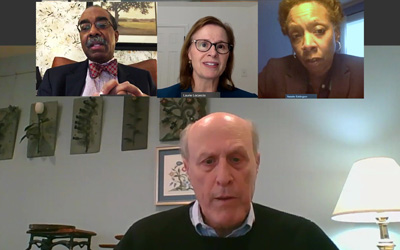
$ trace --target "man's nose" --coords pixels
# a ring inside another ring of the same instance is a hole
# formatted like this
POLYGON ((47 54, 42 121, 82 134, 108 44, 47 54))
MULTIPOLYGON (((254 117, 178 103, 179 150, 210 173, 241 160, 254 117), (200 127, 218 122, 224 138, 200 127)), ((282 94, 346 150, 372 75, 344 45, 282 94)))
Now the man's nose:
POLYGON ((233 179, 231 166, 228 163, 226 159, 221 159, 218 164, 217 167, 217 172, 216 181, 218 185, 225 186, 229 185, 232 181, 233 179))
POLYGON ((93 36, 101 34, 100 33, 100 32, 98 28, 97 28, 95 24, 92 24, 90 29, 89 31, 89 35, 93 36))

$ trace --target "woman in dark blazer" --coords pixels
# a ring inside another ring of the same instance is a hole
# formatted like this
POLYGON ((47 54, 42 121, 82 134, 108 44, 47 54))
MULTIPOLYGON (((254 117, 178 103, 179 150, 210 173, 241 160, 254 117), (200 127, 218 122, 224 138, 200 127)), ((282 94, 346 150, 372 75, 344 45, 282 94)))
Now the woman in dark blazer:
POLYGON ((292 55, 277 59, 270 59, 260 74, 258 84, 259 98, 284 98, 288 95, 314 94, 319 98, 364 98, 364 81, 363 58, 336 53, 340 50, 340 25, 343 19, 343 14, 340 2, 336 0, 315 0, 311 1, 301 0, 283 0, 279 6, 279 20, 283 34, 289 37, 294 53, 292 55))

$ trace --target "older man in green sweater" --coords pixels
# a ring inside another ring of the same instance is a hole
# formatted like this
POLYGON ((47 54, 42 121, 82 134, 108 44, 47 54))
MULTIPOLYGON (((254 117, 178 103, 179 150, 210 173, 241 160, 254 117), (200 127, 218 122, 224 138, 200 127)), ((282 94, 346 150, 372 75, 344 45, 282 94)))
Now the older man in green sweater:
POLYGON ((339 250, 317 225, 307 219, 272 209, 252 202, 260 160, 260 155, 258 151, 258 136, 254 126, 251 122, 229 113, 212 113, 187 127, 181 134, 181 152, 185 168, 188 174, 196 196, 196 201, 190 204, 153 215, 138 221, 132 225, 115 249, 119 250, 176 249, 204 250, 215 249, 310 250, 339 250))

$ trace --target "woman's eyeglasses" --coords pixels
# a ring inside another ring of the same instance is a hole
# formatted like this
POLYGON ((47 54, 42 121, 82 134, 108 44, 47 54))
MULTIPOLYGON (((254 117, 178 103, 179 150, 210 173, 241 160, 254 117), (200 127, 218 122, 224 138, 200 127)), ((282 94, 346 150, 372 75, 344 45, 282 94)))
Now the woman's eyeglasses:
POLYGON ((210 50, 213 45, 219 54, 227 54, 228 52, 233 50, 233 45, 223 42, 213 43, 209 42, 211 41, 200 39, 196 40, 193 40, 192 43, 195 43, 195 46, 198 51, 202 52, 206 52, 210 50))

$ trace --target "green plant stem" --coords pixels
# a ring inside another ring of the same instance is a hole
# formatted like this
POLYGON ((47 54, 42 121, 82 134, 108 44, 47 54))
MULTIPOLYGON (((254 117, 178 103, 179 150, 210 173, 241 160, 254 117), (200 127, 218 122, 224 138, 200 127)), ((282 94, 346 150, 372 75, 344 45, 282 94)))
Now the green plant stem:
POLYGON ((38 115, 38 139, 37 150, 37 154, 41 153, 40 152, 40 146, 42 134, 41 133, 41 118, 40 116, 42 115, 38 114, 37 117, 38 115))

